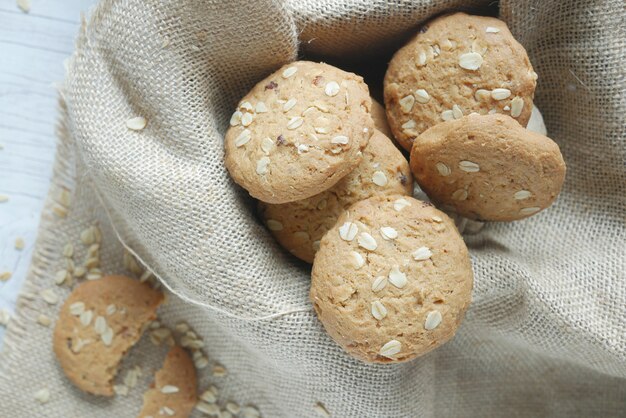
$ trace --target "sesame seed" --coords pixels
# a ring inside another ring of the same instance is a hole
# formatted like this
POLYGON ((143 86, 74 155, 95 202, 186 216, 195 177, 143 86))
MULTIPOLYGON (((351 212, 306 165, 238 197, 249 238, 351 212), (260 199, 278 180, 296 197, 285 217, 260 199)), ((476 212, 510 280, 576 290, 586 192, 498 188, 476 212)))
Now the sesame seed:
POLYGON ((370 234, 366 232, 363 232, 359 235, 358 240, 358 245, 363 248, 367 250, 372 251, 376 250, 377 246, 377 242, 376 241, 371 234, 370 234))
POLYGON ((491 97, 491 93, 489 90, 483 89, 478 89, 474 94, 474 98, 478 101, 484 101, 491 97))
POLYGON ((290 67, 289 67, 282 72, 282 77, 286 79, 294 75, 298 70, 298 68, 294 66, 290 67))
POLYGON ((384 240, 393 240, 397 238, 398 237, 398 233, 395 229, 391 227, 386 227, 384 226, 380 228, 380 233, 384 240))
POLYGON ((69 310, 71 314, 75 316, 79 316, 83 313, 85 308, 85 304, 80 301, 78 301, 73 303, 69 306, 69 310))
POLYGON ((216 403, 217 399, 217 397, 215 393, 209 389, 205 391, 200 395, 200 399, 210 404, 216 403))
POLYGON ((524 106, 524 100, 519 97, 515 97, 511 102, 511 116, 516 118, 520 116, 524 106))
POLYGON ((495 27, 490 27, 490 26, 486 28, 486 33, 497 33, 501 30, 495 27))
POLYGON ((410 120, 401 125, 401 126, 403 130, 405 130, 412 129, 416 127, 416 123, 414 120, 410 120))
POLYGON ((463 68, 469 70, 475 70, 479 69, 483 62, 483 58, 482 55, 476 52, 471 52, 460 55, 459 60, 459 65, 463 68))
POLYGON ((541 208, 539 207, 525 207, 527 208, 523 208, 520 210, 520 214, 524 215, 528 215, 533 214, 541 210, 541 208))
POLYGON ((411 95, 408 95, 398 101, 402 111, 405 113, 409 113, 413 107, 415 102, 415 97, 411 95))
POLYGON ((15 249, 20 251, 24 249, 25 243, 23 238, 19 237, 16 237, 14 245, 15 249))
POLYGON ((496 88, 491 91, 491 97, 495 100, 502 100, 506 99, 511 96, 511 92, 509 89, 501 88, 496 88))
POLYGON ((438 327, 442 321, 442 316, 440 312, 438 311, 430 311, 427 315, 424 327, 427 330, 432 330, 438 327))
POLYGON ((384 172, 380 171, 375 171, 372 177, 372 179, 373 183, 381 187, 383 187, 387 185, 388 181, 386 176, 384 172))
POLYGON ((331 415, 329 411, 326 408, 321 402, 317 402, 314 407, 314 409, 318 415, 325 418, 329 418, 331 415))
POLYGON ((51 395, 50 396, 50 391, 46 388, 42 388, 34 393, 34 397, 40 404, 44 404, 48 402, 49 402, 51 395))
POLYGON ((347 136, 339 135, 337 136, 336 136, 331 139, 331 143, 336 144, 340 144, 344 145, 349 143, 349 139, 347 136))
POLYGON ((456 200, 462 201, 467 199, 468 195, 468 194, 467 190, 463 189, 459 189, 452 193, 452 198, 456 200))
POLYGON ((297 129, 299 127, 303 124, 304 120, 302 117, 298 116, 294 117, 293 117, 288 121, 287 126, 287 128, 291 130, 297 129))
POLYGON ((236 147, 240 147, 244 145, 250 141, 251 137, 251 131, 247 129, 244 129, 235 139, 235 143, 236 147))
POLYGON ((39 314, 37 318, 37 322, 43 326, 44 326, 48 327, 51 323, 52 322, 50 318, 47 316, 43 314, 39 314))
POLYGON ((256 113, 264 113, 268 112, 268 109, 265 103, 261 101, 260 101, 256 104, 255 109, 256 113))
POLYGON ((430 97, 427 91, 423 89, 417 89, 415 92, 415 98, 418 102, 422 104, 427 103, 430 99, 430 97))
POLYGON ((397 212, 399 212, 406 207, 410 206, 411 204, 410 202, 403 198, 398 198, 400 199, 395 200, 393 204, 394 208, 397 212))
POLYGON ((270 219, 267 220, 267 225, 270 230, 275 231, 279 231, 283 229, 283 224, 280 222, 276 220, 270 219))
POLYGON ((293 108, 297 103, 297 100, 294 98, 290 98, 283 106, 283 112, 287 112, 293 108))
POLYGON ((424 51, 420 51, 418 55, 418 60, 417 62, 419 66, 423 66, 425 65, 427 60, 427 56, 425 52, 424 51))
POLYGON ((387 310, 383 304, 379 300, 372 302, 371 307, 371 312, 374 318, 378 320, 380 320, 384 319, 387 315, 387 310))
POLYGON ((216 377, 223 377, 227 375, 227 371, 225 367, 219 364, 215 364, 217 365, 214 365, 212 371, 212 375, 216 377))
POLYGON ((437 164, 436 162, 436 168, 440 175, 445 176, 447 176, 451 174, 451 170, 446 164, 442 162, 438 162, 437 164))
POLYGON ((454 106, 453 104, 452 110, 454 119, 459 119, 463 117, 463 113, 460 107, 459 106, 455 104, 454 106))
POLYGON ((242 112, 238 111, 235 111, 231 117, 229 122, 230 126, 236 126, 240 124, 242 116, 242 112))
POLYGON ((44 289, 40 294, 40 295, 47 303, 51 305, 55 305, 58 301, 59 299, 56 293, 51 289, 44 289))
POLYGON ((358 228, 357 225, 351 222, 345 222, 339 229, 339 234, 342 239, 346 241, 352 241, 356 236, 358 232, 358 228))
POLYGON ((110 346, 112 343, 112 342, 114 335, 112 328, 108 327, 107 328, 103 334, 102 333, 101 338, 103 342, 106 346, 110 346))
POLYGON ((473 162, 464 160, 459 162, 459 168, 463 171, 472 173, 481 171, 479 165, 473 162))
POLYGON ((330 81, 332 82, 327 83, 324 90, 326 95, 331 97, 336 95, 339 93, 340 87, 338 83, 334 81, 330 81))
POLYGON ((432 256, 432 254, 431 250, 427 247, 420 247, 412 253, 412 257, 417 261, 424 261, 428 259, 432 256))
POLYGON ((173 416, 175 415, 175 411, 172 409, 166 406, 164 406, 159 410, 159 414, 163 415, 164 414, 169 416, 173 416))
POLYGON ((210 416, 218 416, 220 413, 220 407, 215 404, 210 404, 202 402, 198 402, 195 407, 197 410, 201 412, 210 416))
POLYGON ((350 253, 351 259, 351 263, 355 269, 359 269, 364 266, 365 262, 365 260, 361 254, 355 251, 351 251, 350 253))
POLYGON ((126 124, 127 128, 132 130, 139 131, 145 128, 147 124, 147 120, 145 118, 141 117, 133 117, 135 118, 127 119, 126 124))
POLYGON ((82 312, 79 316, 80 323, 84 326, 88 326, 90 324, 93 317, 93 312, 92 310, 89 310, 82 312))
POLYGON ((388 276, 389 282, 393 285, 398 288, 403 288, 407 283, 407 279, 406 274, 400 271, 398 265, 394 265, 390 270, 388 276))
POLYGON ((514 194, 514 199, 517 200, 523 200, 528 198, 531 197, 532 193, 530 191, 524 190, 520 190, 514 194))
POLYGON ((385 357, 392 358, 401 351, 401 344, 399 341, 395 340, 390 340, 390 341, 383 345, 380 350, 379 354, 385 357))
POLYGON ((387 284, 387 278, 383 276, 379 276, 373 282, 371 287, 373 292, 377 292, 385 288, 387 284))
POLYGON ((270 163, 270 161, 269 157, 262 157, 257 161, 256 172, 257 174, 262 175, 266 174, 268 171, 268 167, 270 163))
POLYGON ((241 122, 242 126, 246 127, 250 125, 253 122, 254 116, 252 113, 244 113, 241 118, 241 122))
POLYGON ((442 112, 441 115, 442 120, 447 121, 453 120, 454 119, 454 115, 452 110, 446 110, 442 112))
POLYGON ((160 391, 164 394, 170 394, 179 392, 179 388, 176 386, 170 385, 166 385, 162 387, 160 391))
POLYGON ((8 271, 7 271, 0 273, 0 281, 6 282, 7 281, 12 277, 12 273, 8 271))

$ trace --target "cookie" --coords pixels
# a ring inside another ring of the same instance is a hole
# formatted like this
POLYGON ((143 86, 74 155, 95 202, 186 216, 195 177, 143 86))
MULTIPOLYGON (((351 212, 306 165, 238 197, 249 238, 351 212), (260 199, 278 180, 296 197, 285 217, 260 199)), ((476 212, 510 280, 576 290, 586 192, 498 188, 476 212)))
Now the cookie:
POLYGON ((356 167, 361 159, 360 154, 373 132, 373 122, 370 115, 371 103, 368 88, 361 77, 326 64, 303 61, 298 61, 286 65, 259 83, 242 99, 230 120, 230 126, 225 137, 225 164, 235 182, 243 187, 254 197, 269 203, 284 203, 308 198, 330 188, 356 167))
POLYGON ((475 114, 440 124, 426 131, 414 141, 410 162, 413 173, 420 186, 432 200, 443 207, 471 219, 495 221, 508 221, 526 218, 550 206, 559 194, 564 181, 566 167, 557 144, 547 137, 523 128, 511 117, 504 115, 479 115, 475 114))
POLYGON ((169 351, 162 367, 155 375, 155 381, 152 387, 144 393, 142 410, 138 416, 140 418, 165 416, 179 418, 185 418, 189 416, 197 401, 197 380, 196 371, 192 360, 186 351, 181 346, 175 346, 169 351))
POLYGON ((388 123, 384 107, 377 101, 372 98, 371 111, 371 117, 373 121, 375 128, 381 132, 390 139, 394 139, 392 133, 388 123))
POLYGON ((125 276, 107 276, 97 280, 84 282, 75 288, 62 306, 53 334, 53 348, 60 365, 69 380, 81 390, 96 395, 113 396, 113 381, 120 362, 127 351, 138 341, 147 325, 156 318, 156 310, 163 300, 163 294, 143 283, 125 276))
POLYGON ((360 165, 332 188, 308 199, 277 205, 259 203, 260 215, 270 231, 281 245, 297 257, 307 262, 312 263, 321 238, 335 223, 340 214, 352 204, 376 194, 400 194, 411 195, 413 182, 408 163, 402 154, 386 136, 376 129, 364 151, 360 165))
POLYGON ((532 67, 524 48, 515 40, 504 22, 495 18, 456 13, 440 17, 426 24, 419 33, 393 56, 384 79, 384 98, 389 124, 396 139, 409 152, 413 141, 420 133, 441 122, 460 118, 473 112, 481 114, 504 113, 513 117, 524 127, 530 118, 537 76, 532 67))
POLYGON ((429 204, 406 196, 375 196, 355 204, 341 216, 337 223, 323 238, 313 266, 310 297, 318 317, 331 337, 348 353, 364 362, 385 363, 408 361, 441 345, 453 337, 470 303, 473 283, 473 274, 467 249, 453 222, 446 215, 429 204))

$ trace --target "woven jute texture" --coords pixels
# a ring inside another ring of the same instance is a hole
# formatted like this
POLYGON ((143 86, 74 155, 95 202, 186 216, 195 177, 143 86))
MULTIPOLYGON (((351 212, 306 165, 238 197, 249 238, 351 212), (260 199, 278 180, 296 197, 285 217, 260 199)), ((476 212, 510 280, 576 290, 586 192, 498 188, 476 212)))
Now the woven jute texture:
POLYGON ((229 376, 218 379, 202 372, 202 385, 212 382, 222 388, 222 399, 256 404, 266 417, 315 417, 314 405, 321 401, 334 417, 553 417, 624 416, 626 405, 626 18, 623 0, 505 0, 495 10, 489 1, 318 0, 142 1, 102 1, 83 25, 62 91, 58 154, 50 196, 43 215, 36 253, 15 320, 10 324, 0 359, 0 415, 14 417, 133 417, 139 412, 142 392, 166 351, 143 339, 124 364, 143 366, 145 376, 129 396, 105 400, 79 393, 66 381, 51 351, 51 330, 35 323, 40 312, 55 318, 58 307, 28 296, 48 287, 64 298, 69 290, 53 285, 63 245, 70 240, 84 253, 77 240, 82 229, 96 222, 103 231, 103 271, 125 273, 121 260, 126 246, 173 292, 159 314, 166 324, 187 320, 204 339, 209 357, 227 366, 229 376), (253 201, 230 180, 223 165, 223 136, 237 100, 255 83, 283 64, 300 56, 331 62, 365 75, 375 95, 379 95, 381 77, 389 57, 427 18, 456 8, 499 14, 527 50, 539 76, 536 98, 551 135, 560 146, 569 169, 564 189, 555 206, 530 219, 516 223, 489 224, 477 234, 465 236, 476 273, 473 303, 454 341, 408 364, 385 366, 365 365, 344 354, 324 332, 308 301, 310 268, 282 251, 255 217, 253 201), (72 190, 72 205, 67 218, 58 218, 51 210, 60 187, 72 190), (149 125, 141 132, 128 130, 124 122, 134 116, 145 116, 149 125), (43 387, 51 389, 51 401, 43 406, 34 401, 33 392, 43 387))

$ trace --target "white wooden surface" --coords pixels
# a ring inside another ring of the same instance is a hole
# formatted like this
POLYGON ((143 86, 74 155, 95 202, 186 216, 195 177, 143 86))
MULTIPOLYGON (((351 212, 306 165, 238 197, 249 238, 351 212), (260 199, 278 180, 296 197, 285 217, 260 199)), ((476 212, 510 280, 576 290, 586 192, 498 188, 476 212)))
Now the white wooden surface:
MULTIPOLYGON (((7 309, 12 312, 20 288, 25 278, 36 237, 40 213, 48 188, 55 148, 54 128, 56 121, 57 93, 52 83, 62 81, 64 75, 63 62, 72 52, 79 25, 81 12, 86 12, 96 0, 32 0, 30 12, 25 14, 16 5, 15 0, 0 0, 0 195, 9 195, 9 202, 0 203, 0 272, 9 271, 14 275, 8 282, 0 282, 0 309, 7 309), (26 247, 20 252, 13 247, 17 236, 25 239, 26 247)), ((0 325, 0 345, 4 330, 0 325)))

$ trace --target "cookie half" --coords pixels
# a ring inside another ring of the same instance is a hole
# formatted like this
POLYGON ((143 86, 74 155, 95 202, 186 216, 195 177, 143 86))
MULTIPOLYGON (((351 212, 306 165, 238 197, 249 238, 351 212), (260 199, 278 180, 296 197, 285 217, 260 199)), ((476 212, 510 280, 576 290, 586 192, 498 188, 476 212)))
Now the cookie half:
POLYGON ((268 228, 280 244, 297 257, 311 264, 323 236, 333 226, 343 211, 356 202, 378 194, 400 194, 411 195, 413 188, 413 182, 408 162, 388 137, 376 129, 368 144, 363 151, 362 161, 355 169, 332 188, 308 199, 278 205, 259 203, 260 214, 268 228))
POLYGON ((259 83, 242 99, 230 120, 230 126, 225 137, 225 164, 233 179, 254 197, 269 203, 285 203, 311 197, 333 186, 358 165, 361 159, 360 154, 373 132, 373 122, 370 115, 371 103, 368 88, 361 77, 326 64, 303 61, 298 61, 286 65, 259 83))
POLYGON ((163 300, 162 293, 137 280, 123 276, 107 276, 97 280, 84 282, 75 288, 62 306, 53 334, 53 348, 60 365, 66 375, 73 384, 83 391, 96 395, 113 396, 113 380, 117 372, 119 364, 126 352, 138 341, 147 325, 156 318, 156 310, 163 300))
POLYGON ((457 120, 445 122, 429 129, 417 138, 413 145, 410 162, 413 173, 420 186, 432 200, 443 207, 471 219, 495 221, 508 221, 522 219, 537 213, 551 205, 557 197, 564 182, 566 167, 558 145, 549 138, 521 127, 515 120, 505 115, 470 115, 457 120))
POLYGON ((441 122, 460 118, 473 112, 481 114, 502 113, 509 115, 525 127, 530 117, 537 76, 532 67, 525 50, 513 37, 505 23, 495 18, 456 13, 440 17, 426 24, 417 35, 395 54, 390 63, 384 79, 384 98, 389 124, 396 139, 406 150, 410 151, 413 140, 427 129, 441 122))
POLYGON ((331 337, 348 353, 365 362, 386 363, 406 361, 421 355, 448 341, 455 333, 470 302, 473 283, 473 274, 467 249, 453 222, 443 213, 427 203, 405 196, 377 196, 357 203, 342 215, 335 226, 323 238, 313 266, 310 297, 318 317, 331 337))

